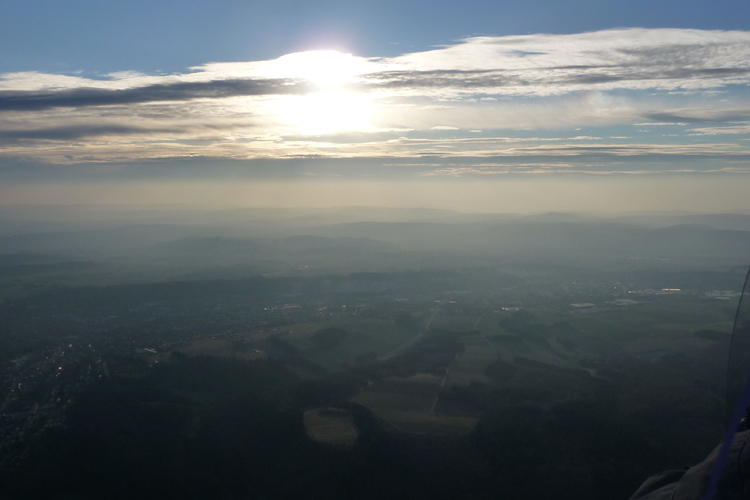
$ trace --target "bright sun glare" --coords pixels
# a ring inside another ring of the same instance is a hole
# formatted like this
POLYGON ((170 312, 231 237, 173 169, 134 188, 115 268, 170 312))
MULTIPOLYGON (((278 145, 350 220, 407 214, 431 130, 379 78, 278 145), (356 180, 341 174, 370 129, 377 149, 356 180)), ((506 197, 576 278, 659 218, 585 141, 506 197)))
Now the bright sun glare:
POLYGON ((285 98, 280 104, 278 110, 283 121, 295 128, 297 133, 305 135, 316 135, 347 131, 360 131, 367 130, 372 112, 372 105, 367 96, 354 92, 334 91, 317 92, 304 96, 285 98))
POLYGON ((269 76, 285 78, 297 78, 304 79, 314 84, 319 90, 303 96, 285 96, 276 101, 274 111, 283 122, 297 133, 305 135, 316 135, 336 132, 368 129, 372 111, 372 104, 368 95, 343 87, 356 76, 367 72, 369 63, 365 59, 331 50, 325 51, 312 51, 289 54, 272 61, 268 71, 269 76))
POLYGON ((356 57, 351 54, 344 54, 334 50, 320 50, 288 54, 269 62, 268 72, 274 77, 291 78, 299 78, 307 80, 316 85, 323 87, 338 86, 346 83, 356 76, 367 72, 369 63, 366 59, 356 57))

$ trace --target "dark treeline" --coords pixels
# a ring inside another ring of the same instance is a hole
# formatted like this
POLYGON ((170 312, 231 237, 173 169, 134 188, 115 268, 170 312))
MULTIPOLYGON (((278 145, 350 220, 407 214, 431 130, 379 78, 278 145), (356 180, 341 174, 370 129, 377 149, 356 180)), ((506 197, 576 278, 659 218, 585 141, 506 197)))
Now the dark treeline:
POLYGON ((348 401, 367 381, 439 368, 457 348, 455 332, 437 331, 407 353, 387 363, 363 365, 331 375, 302 378, 282 360, 243 361, 173 354, 171 361, 143 368, 140 375, 112 376, 93 385, 78 399, 64 428, 50 429, 34 446, 32 455, 16 469, 3 471, 0 481, 5 498, 342 498, 416 498, 603 499, 626 498, 642 480, 654 472, 698 460, 713 445, 714 433, 705 423, 721 420, 721 404, 715 387, 702 387, 694 375, 704 367, 696 358, 669 357, 654 365, 623 357, 595 360, 607 377, 593 379, 584 370, 567 370, 536 363, 495 362, 487 371, 491 383, 446 390, 445 404, 479 409, 483 416, 475 430, 463 437, 418 436, 395 431, 363 407, 348 401), (306 434, 301 415, 306 409, 334 405, 350 411, 361 436, 352 448, 338 448, 311 441, 306 434))

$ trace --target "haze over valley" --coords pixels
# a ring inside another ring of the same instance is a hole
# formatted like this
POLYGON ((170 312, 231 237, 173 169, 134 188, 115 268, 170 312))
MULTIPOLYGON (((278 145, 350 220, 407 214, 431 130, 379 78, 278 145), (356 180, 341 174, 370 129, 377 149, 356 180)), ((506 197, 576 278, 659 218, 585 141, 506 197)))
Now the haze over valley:
POLYGON ((609 500, 629 498, 649 476, 702 461, 722 438, 748 368, 750 332, 741 328, 750 310, 743 288, 750 263, 750 2, 735 0, 455 2, 318 0, 236 1, 177 0, 112 2, 37 0, 5 3, 0 21, 0 496, 4 499, 396 499, 609 500))
POLYGON ((297 498, 301 495, 382 498, 397 482, 400 494, 465 495, 492 497, 498 487, 519 499, 555 494, 555 498, 592 498, 626 496, 650 473, 686 456, 698 459, 722 434, 726 365, 731 329, 745 275, 750 238, 750 214, 643 213, 605 214, 546 213, 532 215, 455 212, 447 210, 351 207, 323 209, 275 208, 197 209, 159 207, 19 206, 0 209, 0 310, 3 318, 0 477, 16 496, 64 492, 87 495, 133 494, 147 485, 148 495, 204 498, 219 489, 233 495, 297 498), (424 476, 460 457, 450 475, 424 476), (548 470, 556 478, 539 485, 526 478, 548 470), (561 448, 568 456, 563 464, 554 458, 561 448), (306 472, 291 477, 289 468, 306 472))

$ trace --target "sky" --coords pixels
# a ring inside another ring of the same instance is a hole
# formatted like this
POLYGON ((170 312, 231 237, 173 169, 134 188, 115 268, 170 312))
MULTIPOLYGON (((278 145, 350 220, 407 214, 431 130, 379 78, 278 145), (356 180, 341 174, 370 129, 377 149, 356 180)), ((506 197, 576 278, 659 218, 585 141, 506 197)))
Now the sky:
POLYGON ((114 1, 26 2, 5 2, 0 23, 0 204, 146 203, 260 206, 422 206, 470 211, 750 211, 750 177, 750 1, 676 1, 380 2, 114 1))

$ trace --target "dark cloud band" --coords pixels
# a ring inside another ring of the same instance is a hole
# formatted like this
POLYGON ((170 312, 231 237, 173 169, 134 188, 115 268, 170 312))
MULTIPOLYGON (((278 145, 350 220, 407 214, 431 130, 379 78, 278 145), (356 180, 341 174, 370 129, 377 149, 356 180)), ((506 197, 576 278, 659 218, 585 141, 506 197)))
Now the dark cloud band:
POLYGON ((491 71, 407 71, 378 73, 373 75, 373 79, 365 84, 366 87, 391 89, 418 88, 441 88, 464 89, 482 88, 486 89, 516 87, 589 85, 646 81, 686 81, 704 79, 723 79, 750 76, 750 68, 669 68, 624 65, 620 66, 578 66, 535 68, 529 70, 491 71))
POLYGON ((172 129, 157 129, 137 127, 113 125, 95 125, 54 127, 28 130, 0 130, 0 144, 28 140, 42 140, 65 141, 81 139, 86 137, 107 136, 114 135, 118 136, 160 133, 174 133, 180 131, 172 129))
POLYGON ((308 86, 295 80, 277 79, 230 79, 204 82, 184 82, 169 84, 162 84, 119 90, 92 88, 83 88, 55 91, 0 91, 0 111, 35 111, 58 107, 81 107, 137 104, 142 103, 165 101, 184 101, 201 98, 223 98, 239 96, 303 94, 309 91, 308 86))

